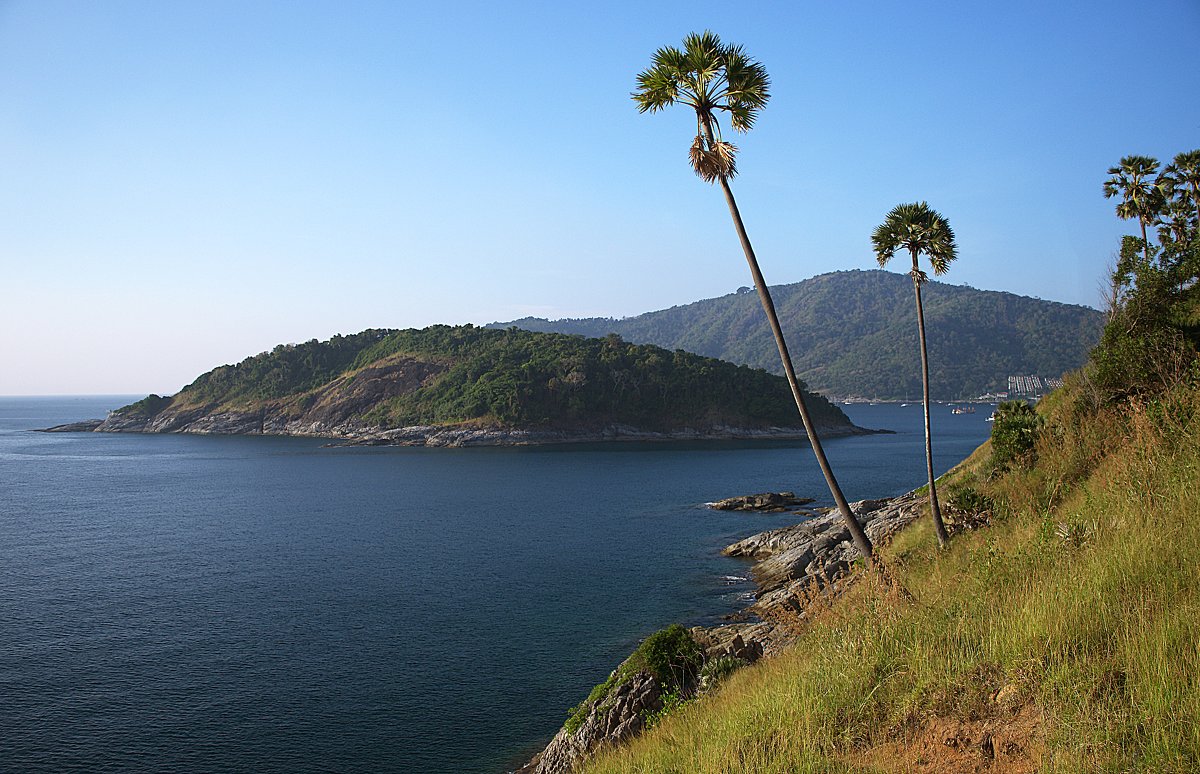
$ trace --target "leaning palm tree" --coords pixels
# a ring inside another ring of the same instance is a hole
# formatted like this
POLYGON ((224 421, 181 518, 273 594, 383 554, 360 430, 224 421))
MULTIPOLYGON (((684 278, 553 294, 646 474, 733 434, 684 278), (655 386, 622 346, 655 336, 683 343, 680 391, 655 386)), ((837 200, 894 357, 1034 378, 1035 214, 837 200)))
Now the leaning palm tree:
POLYGON ((702 34, 690 34, 684 40, 683 50, 665 46, 654 54, 651 67, 637 76, 638 88, 632 95, 641 113, 658 111, 677 103, 693 107, 697 121, 697 132, 690 148, 690 161, 696 173, 707 182, 720 184, 762 305, 775 339, 785 373, 816 459, 836 504, 857 548, 869 565, 873 562, 872 544, 853 513, 835 478, 815 429, 790 357, 768 287, 763 277, 729 185, 729 179, 736 175, 736 147, 722 138, 718 112, 725 112, 734 131, 746 132, 753 127, 758 112, 769 100, 769 78, 762 65, 748 57, 740 46, 723 44, 717 35, 707 31, 702 34))
POLYGON ((1164 202, 1163 193, 1155 178, 1159 162, 1152 157, 1138 156, 1128 156, 1121 159, 1118 165, 1107 170, 1111 177, 1103 184, 1104 197, 1109 198, 1120 195, 1121 199, 1116 206, 1116 215, 1122 219, 1138 219, 1141 228, 1143 253, 1146 264, 1150 262, 1147 228, 1155 219, 1164 202))
POLYGON ((889 212, 884 221, 873 233, 872 240, 879 266, 884 267, 898 249, 908 249, 912 259, 911 275, 915 292, 923 386, 924 423, 930 506, 939 546, 945 548, 948 537, 942 518, 937 497, 933 465, 929 405, 930 399, 928 362, 921 287, 929 278, 918 265, 918 256, 923 253, 927 256, 936 276, 944 274, 957 255, 953 232, 947 220, 924 202, 899 205, 889 212))

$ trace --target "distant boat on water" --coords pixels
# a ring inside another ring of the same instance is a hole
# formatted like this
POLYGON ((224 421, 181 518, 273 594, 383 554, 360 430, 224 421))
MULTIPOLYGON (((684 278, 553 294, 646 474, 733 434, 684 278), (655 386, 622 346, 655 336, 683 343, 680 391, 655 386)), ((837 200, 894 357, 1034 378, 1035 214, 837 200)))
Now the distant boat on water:
POLYGON ((961 407, 955 406, 951 408, 952 414, 974 414, 976 409, 972 406, 963 406, 961 407))

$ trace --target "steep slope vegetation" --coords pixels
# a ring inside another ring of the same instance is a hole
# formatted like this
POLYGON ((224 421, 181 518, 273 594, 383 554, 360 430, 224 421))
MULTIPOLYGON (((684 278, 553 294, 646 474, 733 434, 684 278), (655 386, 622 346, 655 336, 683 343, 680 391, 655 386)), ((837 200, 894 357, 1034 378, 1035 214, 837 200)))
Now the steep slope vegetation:
MULTIPOLYGON (((917 353, 917 337, 911 281, 904 275, 880 271, 847 271, 821 275, 799 283, 771 289, 799 375, 815 390, 829 395, 898 398, 918 396, 921 390, 917 353)), ((1006 388, 1007 375, 1057 376, 1082 365, 1101 334, 1102 315, 1094 309, 930 281, 924 293, 933 398, 954 399, 1006 388)), ((619 320, 600 318, 556 320, 528 318, 501 325, 594 336, 616 333, 628 340, 679 349, 781 373, 775 346, 754 293, 742 292, 619 320)))

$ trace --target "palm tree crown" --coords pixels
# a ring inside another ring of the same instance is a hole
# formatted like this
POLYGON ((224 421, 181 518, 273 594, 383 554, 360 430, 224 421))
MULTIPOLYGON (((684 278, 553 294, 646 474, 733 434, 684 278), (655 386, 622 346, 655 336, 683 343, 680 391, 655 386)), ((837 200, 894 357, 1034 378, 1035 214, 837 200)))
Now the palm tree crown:
POLYGON ((936 276, 944 274, 957 256, 954 233, 947 219, 932 209, 924 202, 898 205, 889 212, 884 221, 872 234, 872 241, 879 265, 883 268, 898 249, 907 249, 913 256, 913 268, 910 274, 915 282, 922 283, 927 280, 927 275, 917 266, 917 254, 927 255, 936 276))
POLYGON ((728 179, 736 175, 736 146, 722 139, 718 111, 727 112, 730 124, 736 131, 745 132, 753 127, 759 111, 769 100, 769 80, 765 67, 747 56, 741 46, 723 44, 717 34, 707 32, 687 35, 682 50, 670 46, 661 48, 653 55, 651 67, 637 76, 638 89, 631 95, 641 112, 655 112, 677 103, 691 106, 697 114, 697 133, 689 152, 691 164, 698 175, 711 184, 720 177, 728 179))
POLYGON ((1183 197, 1173 197, 1167 201, 1157 219, 1158 224, 1159 242, 1164 245, 1170 244, 1183 245, 1196 228, 1197 214, 1192 208, 1192 204, 1183 197))
POLYGON ((1111 177, 1103 184, 1104 198, 1111 198, 1119 195, 1121 199, 1116 206, 1116 215, 1122 219, 1137 219, 1141 225, 1144 260, 1149 263, 1149 247, 1147 228, 1156 218, 1164 203, 1163 192, 1156 179, 1159 163, 1155 158, 1143 156, 1128 156, 1121 159, 1118 165, 1107 170, 1111 177))
POLYGON ((1140 219, 1148 222, 1154 216, 1162 196, 1154 178, 1158 170, 1159 161, 1151 157, 1141 156, 1128 156, 1121 159, 1118 165, 1109 169, 1107 173, 1111 176, 1103 185, 1105 199, 1119 195, 1123 198, 1116 206, 1117 215, 1122 219, 1140 219))
POLYGON ((1198 223, 1200 223, 1200 149, 1178 154, 1174 157, 1173 163, 1167 166, 1159 177, 1160 189, 1164 189, 1163 193, 1172 194, 1171 199, 1177 194, 1182 203, 1189 203, 1195 209, 1198 223))

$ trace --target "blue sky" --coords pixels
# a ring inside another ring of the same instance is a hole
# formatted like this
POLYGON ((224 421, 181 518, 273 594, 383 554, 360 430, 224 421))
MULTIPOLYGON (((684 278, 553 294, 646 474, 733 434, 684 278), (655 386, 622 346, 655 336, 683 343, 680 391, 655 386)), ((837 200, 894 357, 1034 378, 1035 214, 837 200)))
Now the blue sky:
POLYGON ((1073 303, 1097 304, 1104 267, 1131 224, 1118 221, 1100 191, 1107 167, 1131 152, 1166 158, 1200 146, 1200 76, 1191 54, 1200 35, 1200 4, 1193 0, 971 3, 813 2, 402 3, 398 2, 79 2, 0 0, 0 275, 7 293, 0 307, 0 394, 174 392, 204 370, 286 343, 379 327, 496 321, 525 316, 625 316, 729 293, 750 281, 720 193, 694 176, 686 161, 695 122, 684 108, 640 116, 628 96, 655 49, 707 28, 744 47, 772 74, 772 98, 753 133, 734 138, 741 150, 734 189, 769 283, 795 282, 826 271, 874 267, 868 235, 894 204, 925 199, 956 227, 960 256, 945 281, 1073 303))

